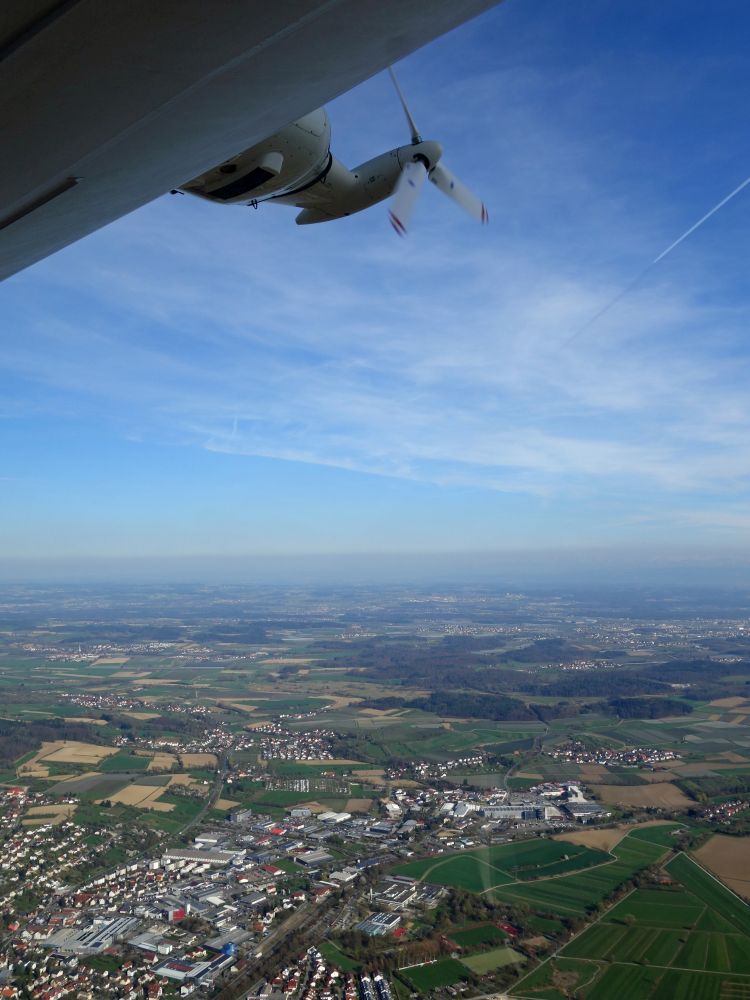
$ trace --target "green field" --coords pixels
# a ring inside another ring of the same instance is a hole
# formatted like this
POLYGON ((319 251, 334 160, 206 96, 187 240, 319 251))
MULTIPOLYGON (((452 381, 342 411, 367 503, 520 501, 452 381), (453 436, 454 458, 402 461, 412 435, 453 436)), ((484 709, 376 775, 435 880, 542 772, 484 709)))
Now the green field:
POLYGON ((735 926, 738 931, 750 936, 750 906, 742 900, 697 864, 684 854, 680 854, 667 865, 668 873, 688 889, 709 908, 716 911, 735 926))
POLYGON ((655 862, 664 852, 663 847, 633 840, 629 833, 613 850, 614 860, 595 868, 572 875, 540 880, 532 883, 517 883, 499 886, 493 894, 500 899, 513 903, 522 902, 544 913, 583 916, 644 868, 655 862))
POLYGON ((649 1000, 750 1000, 750 908, 683 853, 670 860, 665 868, 676 884, 658 884, 636 889, 568 943, 555 956, 526 977, 512 990, 513 996, 558 1000, 571 985, 565 977, 568 962, 577 962, 576 995, 586 1000, 608 1000, 613 997, 649 1000), (583 976, 587 966, 591 972, 587 979, 583 976))
POLYGON ((342 951, 336 944, 331 941, 324 941, 318 947, 322 955, 335 967, 344 972, 356 972, 361 968, 361 964, 342 951))
POLYGON ((441 960, 428 964, 414 967, 400 971, 400 975, 413 985, 416 990, 422 993, 428 993, 432 990, 444 986, 449 986, 462 980, 468 978, 467 968, 460 962, 450 958, 441 960))
POLYGON ((505 946, 461 959, 462 963, 474 972, 481 975, 509 965, 517 964, 524 964, 527 960, 525 956, 509 947, 505 946))
POLYGON ((97 766, 99 771, 106 773, 118 772, 143 771, 147 769, 150 762, 150 757, 146 756, 138 756, 131 754, 121 752, 105 758, 97 766))
POLYGON ((510 884, 517 880, 523 882, 559 875, 567 871, 580 870, 607 863, 611 857, 604 852, 562 842, 538 838, 536 839, 466 851, 407 863, 395 869, 397 874, 480 893, 494 887, 510 884))
POLYGON ((508 936, 505 932, 493 924, 485 924, 474 927, 456 931, 451 931, 448 936, 454 942, 462 948, 470 949, 481 945, 494 943, 506 940, 508 936))

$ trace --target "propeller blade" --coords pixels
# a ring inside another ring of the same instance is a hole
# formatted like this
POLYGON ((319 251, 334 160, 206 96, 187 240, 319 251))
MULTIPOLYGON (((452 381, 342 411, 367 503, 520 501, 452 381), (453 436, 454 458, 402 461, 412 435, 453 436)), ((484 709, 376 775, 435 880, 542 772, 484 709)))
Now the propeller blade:
POLYGON ((472 217, 483 224, 488 224, 488 212, 483 202, 455 177, 442 163, 438 163, 431 171, 429 175, 431 181, 439 190, 450 198, 472 217))
POLYGON ((422 139, 417 126, 409 110, 393 69, 389 66, 389 72, 404 112, 410 131, 412 144, 416 144, 421 143, 422 139))
POLYGON ((396 186, 391 208, 389 212, 391 223, 395 231, 402 237, 406 235, 408 227, 418 195, 427 176, 427 169, 421 161, 412 161, 405 165, 396 186))

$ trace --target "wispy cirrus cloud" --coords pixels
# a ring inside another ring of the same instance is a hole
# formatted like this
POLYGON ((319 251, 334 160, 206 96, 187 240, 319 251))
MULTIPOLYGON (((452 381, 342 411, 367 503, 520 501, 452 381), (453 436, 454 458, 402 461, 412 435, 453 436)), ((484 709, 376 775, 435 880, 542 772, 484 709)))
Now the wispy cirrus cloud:
MULTIPOLYGON (((426 191, 409 242, 396 243, 377 211, 319 229, 299 230, 285 209, 223 210, 187 198, 164 198, 17 280, 14 311, 22 336, 0 345, 2 367, 55 396, 117 419, 121 432, 234 455, 263 456, 437 484, 551 498, 631 497, 638 506, 706 503, 714 512, 719 494, 741 504, 750 472, 747 326, 748 300, 736 273, 738 248, 748 245, 733 216, 716 220, 732 251, 709 239, 685 244, 572 344, 569 340, 625 285, 692 213, 694 190, 674 192, 668 171, 682 156, 677 142, 671 156, 635 124, 640 114, 686 116, 712 70, 699 62, 684 91, 682 57, 669 64, 643 54, 628 108, 613 106, 633 80, 627 52, 606 63, 595 50, 586 64, 558 69, 509 60, 490 69, 489 46, 470 28, 462 45, 487 45, 475 73, 464 67, 437 82, 407 66, 402 76, 421 127, 445 142, 447 163, 491 202, 492 226, 476 230, 433 190, 426 191), (45 289, 43 301, 28 301, 31 287, 45 289)), ((403 139, 400 113, 387 87, 378 81, 339 102, 334 111, 334 148, 352 163, 403 139), (362 105, 368 108, 368 130, 362 131, 362 105)), ((702 166, 729 169, 706 147, 702 166)))

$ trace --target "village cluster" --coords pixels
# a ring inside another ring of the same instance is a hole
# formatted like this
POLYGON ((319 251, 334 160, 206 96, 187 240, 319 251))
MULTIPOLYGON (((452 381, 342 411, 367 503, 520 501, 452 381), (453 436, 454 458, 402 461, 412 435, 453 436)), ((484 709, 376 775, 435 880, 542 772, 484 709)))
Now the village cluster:
POLYGON ((285 729, 280 723, 269 723, 255 727, 254 732, 260 737, 260 756, 266 760, 285 760, 290 761, 331 760, 335 757, 330 745, 337 735, 333 731, 324 729, 295 732, 285 729))
POLYGON ((591 748, 579 741, 572 741, 560 746, 545 750, 546 754, 556 760, 579 764, 597 764, 606 766, 639 767, 647 768, 656 764, 680 759, 681 755, 673 750, 651 747, 636 747, 617 750, 604 747, 591 748))

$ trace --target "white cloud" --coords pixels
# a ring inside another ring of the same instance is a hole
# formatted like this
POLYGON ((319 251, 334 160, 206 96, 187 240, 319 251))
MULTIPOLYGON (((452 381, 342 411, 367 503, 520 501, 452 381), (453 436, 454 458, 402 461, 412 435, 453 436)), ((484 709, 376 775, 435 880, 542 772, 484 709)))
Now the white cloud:
MULTIPOLYGON (((571 344, 573 336, 661 246, 669 190, 655 201, 635 167, 617 167, 624 153, 634 154, 633 138, 595 132, 606 109, 591 98, 592 88, 607 86, 600 67, 593 64, 565 82, 562 110, 553 106, 554 82, 521 66, 437 86, 433 133, 445 136, 450 164, 491 201, 493 224, 477 230, 433 190, 427 190, 408 243, 395 241, 378 211, 313 231, 294 228, 292 213, 279 208, 220 210, 187 198, 163 199, 43 266, 16 286, 24 336, 0 346, 4 367, 91 406, 113 408, 128 432, 236 454, 261 455, 439 483, 568 498, 592 491, 695 494, 743 490, 750 467, 750 409, 745 390, 749 359, 743 347, 745 303, 720 296, 720 278, 706 295, 705 272, 717 263, 689 244, 571 344), (43 307, 27 301, 25 289, 44 284, 50 293, 43 307), (72 308, 66 308, 62 288, 76 288, 72 308), (60 318, 51 318, 49 303, 61 296, 60 318)), ((376 108, 374 134, 391 132, 392 101, 374 88, 359 98, 376 108)), ((353 96, 342 103, 342 120, 355 123, 353 96)), ((427 85, 414 98, 415 109, 428 101, 427 85)))

